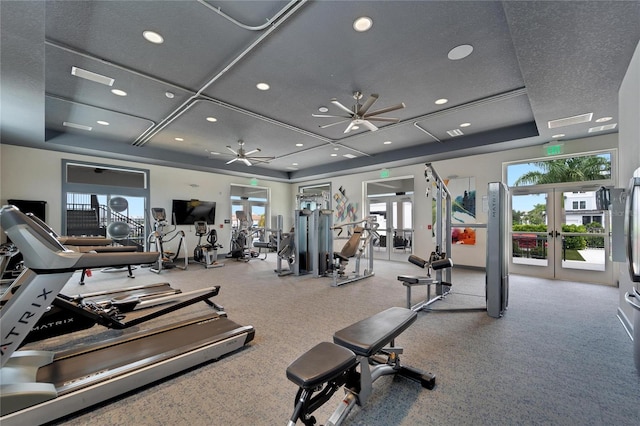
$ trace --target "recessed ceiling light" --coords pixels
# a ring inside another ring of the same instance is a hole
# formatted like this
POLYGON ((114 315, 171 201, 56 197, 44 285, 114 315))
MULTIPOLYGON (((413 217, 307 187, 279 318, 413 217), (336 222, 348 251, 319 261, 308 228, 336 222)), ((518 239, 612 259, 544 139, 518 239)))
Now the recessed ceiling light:
POLYGON ((458 126, 461 127, 468 127, 472 124, 471 123, 465 122, 466 123, 462 123, 458 126))
POLYGON ((473 49, 473 46, 467 44, 463 44, 455 47, 449 51, 448 56, 449 60, 457 60, 462 59, 468 56, 472 53, 473 49))
POLYGON ((334 157, 335 157, 339 154, 332 153, 331 156, 334 157))
POLYGON ((175 140, 178 141, 184 141, 184 139, 179 137, 176 137, 175 140))
POLYGON ((114 79, 106 76, 89 71, 73 66, 71 72, 71 74, 77 77, 83 78, 91 81, 109 86, 112 86, 114 82, 114 79))
POLYGON ((291 164, 294 166, 297 166, 299 164, 295 162, 291 164))
POLYGON ((217 118, 210 116, 206 118, 207 121, 212 122, 217 122, 217 118))
POLYGON ((125 97, 123 96, 127 96, 127 92, 124 91, 119 89, 112 89, 111 92, 115 95, 125 97))
POLYGON ((454 129, 452 130, 448 130, 447 132, 450 136, 454 137, 457 136, 462 136, 464 133, 459 129, 454 129))
POLYGON ((352 128, 352 130, 358 130, 359 128, 359 126, 355 125, 353 125, 352 128))
POLYGON ((93 127, 84 125, 65 121, 64 123, 63 121, 63 126, 69 127, 72 128, 79 129, 89 131, 91 131, 93 127))
POLYGON ((301 147, 304 145, 302 143, 298 143, 297 142, 296 147, 301 147))
POLYGON ((436 99, 435 104, 440 105, 444 104, 448 102, 448 99, 444 98, 442 98, 437 100, 436 99))
POLYGON ((383 144, 387 145, 392 144, 392 141, 384 141, 383 144))
POLYGON ((270 89, 270 88, 269 84, 265 83, 259 83, 255 86, 260 90, 265 91, 270 89))
POLYGON ((175 95, 173 92, 167 91, 166 93, 165 91, 165 96, 170 99, 172 99, 176 96, 175 95))
POLYGON ((212 155, 221 155, 219 152, 211 151, 208 152, 212 155))
POLYGON ((341 148, 337 147, 334 147, 333 150, 335 151, 337 151, 341 148))
POLYGON ((98 122, 97 120, 97 124, 104 125, 104 126, 108 126, 110 123, 106 121, 99 120, 98 122))
POLYGON ((285 167, 289 170, 298 170, 298 168, 296 167, 290 166, 285 167))
POLYGON ((594 121, 600 123, 602 122, 606 122, 612 120, 612 117, 602 117, 597 119, 594 121))
POLYGON ((365 16, 363 17, 357 18, 353 23, 353 27, 355 31, 360 32, 364 32, 369 30, 372 26, 373 22, 371 18, 365 16))
POLYGON ((143 37, 148 41, 155 44, 162 44, 164 41, 163 37, 158 33, 153 31, 147 30, 143 32, 143 37))
POLYGON ((559 134, 552 135, 552 138, 558 138, 563 137, 566 135, 561 133, 559 134))
POLYGON ((348 153, 346 154, 345 154, 342 156, 350 159, 356 158, 356 156, 352 154, 348 153))
POLYGON ((328 112, 328 108, 324 106, 318 108, 318 111, 324 113, 328 112))

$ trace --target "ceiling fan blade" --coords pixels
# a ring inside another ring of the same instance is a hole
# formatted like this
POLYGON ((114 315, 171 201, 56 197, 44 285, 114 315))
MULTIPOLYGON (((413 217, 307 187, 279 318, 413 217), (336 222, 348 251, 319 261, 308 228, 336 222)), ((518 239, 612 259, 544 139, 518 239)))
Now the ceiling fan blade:
POLYGON ((318 126, 321 128, 326 128, 339 124, 341 124, 350 120, 350 118, 348 119, 339 121, 339 122, 332 123, 325 125, 318 126))
POLYGON ((378 127, 377 127, 368 121, 363 119, 362 124, 366 127, 371 131, 377 131, 378 129, 378 127))
POLYGON ((246 158, 242 158, 244 159, 240 159, 248 166, 252 166, 252 163, 246 158))
POLYGON ((351 121, 343 133, 349 133, 352 129, 354 125, 354 123, 355 122, 351 121))
POLYGON ((257 148, 255 149, 245 153, 245 156, 247 156, 257 152, 261 152, 261 149, 257 148))
POLYGON ((397 123, 401 120, 397 118, 381 117, 367 117, 366 120, 372 121, 376 121, 391 122, 397 123))
POLYGON ((235 155, 237 155, 237 152, 229 146, 227 146, 225 147, 235 155))
POLYGON ((350 114, 349 117, 351 117, 354 113, 354 111, 353 111, 342 104, 335 98, 331 99, 331 103, 332 103, 339 108, 346 112, 350 114))
POLYGON ((232 163, 238 160, 238 158, 234 158, 232 159, 226 163, 227 165, 232 163))
POLYGON ((342 118, 349 119, 352 117, 350 116, 333 115, 325 114, 312 114, 313 117, 320 118, 342 118))
POLYGON ((363 116, 376 101, 380 95, 376 94, 371 94, 369 98, 367 100, 361 107, 358 112, 358 115, 363 116))
POLYGON ((363 118, 368 118, 372 116, 381 114, 393 111, 404 108, 407 106, 403 103, 397 105, 384 108, 377 110, 365 115, 363 118))

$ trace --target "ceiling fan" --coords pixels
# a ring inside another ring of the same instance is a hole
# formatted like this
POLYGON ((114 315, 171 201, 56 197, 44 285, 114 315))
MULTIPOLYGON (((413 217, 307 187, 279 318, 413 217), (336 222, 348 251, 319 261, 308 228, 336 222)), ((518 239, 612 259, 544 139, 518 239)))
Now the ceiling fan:
POLYGON ((322 129, 343 123, 350 122, 343 133, 348 133, 352 130, 357 130, 361 124, 373 132, 379 129, 371 121, 391 122, 396 123, 401 120, 397 118, 378 117, 378 115, 404 108, 405 104, 403 103, 369 112, 369 110, 379 97, 379 94, 371 94, 369 98, 362 104, 359 103, 363 96, 361 92, 355 91, 352 96, 355 100, 355 104, 352 109, 349 108, 340 103, 335 97, 330 101, 348 115, 312 114, 313 117, 324 118, 342 118, 343 120, 334 123, 318 126, 322 129))
POLYGON ((244 146, 244 140, 238 140, 239 147, 237 151, 232 148, 231 146, 227 146, 227 149, 233 153, 236 156, 225 164, 230 164, 234 162, 239 160, 243 162, 248 166, 258 163, 266 163, 274 159, 276 157, 269 157, 249 156, 255 153, 261 152, 261 148, 257 148, 250 151, 245 151, 244 146))

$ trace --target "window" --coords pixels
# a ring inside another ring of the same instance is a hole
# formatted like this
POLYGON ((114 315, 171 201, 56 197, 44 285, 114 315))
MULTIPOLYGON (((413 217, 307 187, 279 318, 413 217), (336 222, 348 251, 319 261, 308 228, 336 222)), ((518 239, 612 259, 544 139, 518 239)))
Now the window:
POLYGON ((241 229, 257 227, 264 227, 269 228, 270 224, 268 218, 269 189, 253 186, 231 185, 230 194, 232 208, 231 219, 233 228, 241 229))
POLYGON ((326 209, 331 209, 331 183, 323 183, 321 184, 310 185, 304 186, 300 186, 298 190, 298 197, 299 205, 295 208, 314 210, 319 208, 326 209))
POLYGON ((586 201, 581 201, 579 202, 580 206, 579 208, 582 209, 586 209, 586 201))
POLYGON ((610 181, 612 174, 612 152, 603 152, 602 153, 560 158, 546 159, 515 164, 506 165, 507 182, 509 187, 539 185, 572 182, 599 181, 610 181))
POLYGON ((62 160, 63 165, 62 206, 62 232, 66 235, 99 235, 109 237, 121 244, 137 246, 141 250, 145 250, 148 232, 146 227, 149 192, 149 170, 118 167, 110 165, 62 160))
POLYGON ((573 210, 577 210, 578 208, 578 201, 574 201, 573 200, 572 205, 573 210))

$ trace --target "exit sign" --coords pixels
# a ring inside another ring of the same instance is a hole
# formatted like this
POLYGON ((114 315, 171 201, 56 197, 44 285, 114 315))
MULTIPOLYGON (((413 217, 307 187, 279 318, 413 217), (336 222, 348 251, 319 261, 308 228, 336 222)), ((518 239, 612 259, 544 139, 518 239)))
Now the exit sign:
POLYGON ((389 169, 382 169, 380 172, 380 178, 388 178, 390 176, 390 172, 389 169))
POLYGON ((547 156, 559 155, 563 153, 564 151, 564 144, 552 144, 548 143, 548 144, 543 145, 544 153, 547 156))

